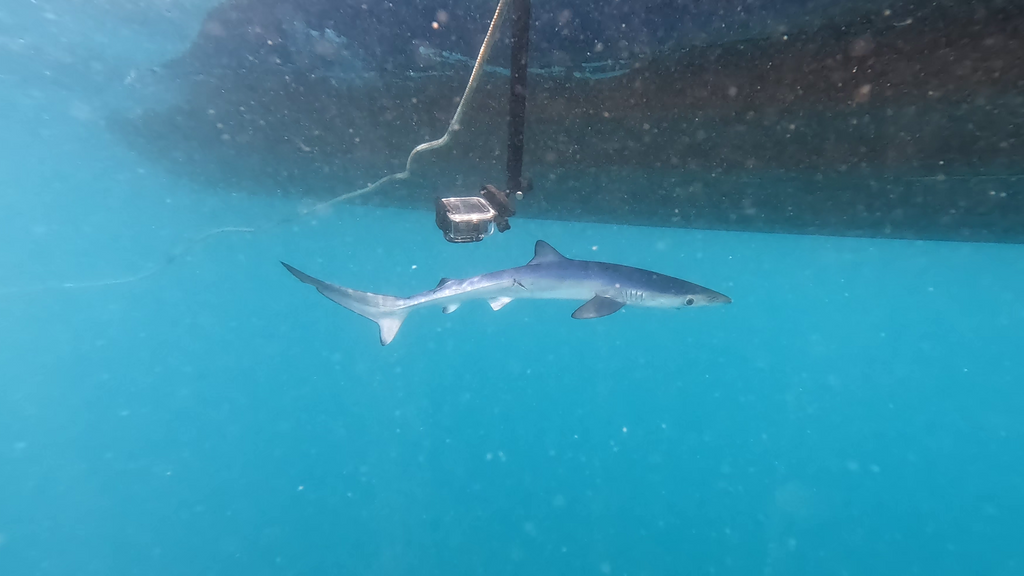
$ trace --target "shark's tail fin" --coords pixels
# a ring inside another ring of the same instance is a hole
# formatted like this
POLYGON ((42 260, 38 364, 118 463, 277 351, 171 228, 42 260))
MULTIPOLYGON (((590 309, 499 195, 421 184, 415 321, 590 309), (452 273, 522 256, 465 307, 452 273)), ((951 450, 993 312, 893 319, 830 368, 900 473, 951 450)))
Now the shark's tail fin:
POLYGON ((283 266, 297 278, 304 283, 313 286, 322 294, 331 300, 344 307, 377 323, 380 330, 380 343, 384 347, 393 340, 408 313, 408 309, 402 306, 404 299, 392 296, 376 294, 358 291, 325 282, 308 275, 283 262, 283 266))

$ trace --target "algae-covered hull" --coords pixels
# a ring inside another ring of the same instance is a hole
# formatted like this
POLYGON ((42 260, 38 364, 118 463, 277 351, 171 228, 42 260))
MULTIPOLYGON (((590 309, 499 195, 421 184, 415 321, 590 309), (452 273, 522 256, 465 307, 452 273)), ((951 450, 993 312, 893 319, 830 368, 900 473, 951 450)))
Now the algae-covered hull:
MULTIPOLYGON (((730 35, 700 34, 695 24, 713 19, 697 12, 672 20, 665 9, 629 20, 635 25, 620 43, 608 28, 538 4, 534 9, 525 165, 535 189, 520 206, 522 215, 538 218, 779 232, 1010 242, 1024 241, 1024 50, 1024 10, 1007 1, 889 6, 831 4, 801 17, 749 18, 730 35)), ((359 5, 324 8, 274 2, 237 2, 212 11, 191 49, 158 73, 161 82, 173 82, 181 97, 171 105, 111 119, 111 126, 141 152, 175 173, 218 186, 325 200, 402 169, 410 149, 445 132, 492 8, 488 1, 464 10, 413 10, 406 19, 373 13, 356 22, 340 16, 358 14, 359 5), (399 44, 381 30, 405 38, 399 44)), ((503 182, 507 104, 507 46, 500 42, 453 144, 416 160, 413 178, 358 201, 430 209, 435 195, 473 193, 485 182, 503 182)))

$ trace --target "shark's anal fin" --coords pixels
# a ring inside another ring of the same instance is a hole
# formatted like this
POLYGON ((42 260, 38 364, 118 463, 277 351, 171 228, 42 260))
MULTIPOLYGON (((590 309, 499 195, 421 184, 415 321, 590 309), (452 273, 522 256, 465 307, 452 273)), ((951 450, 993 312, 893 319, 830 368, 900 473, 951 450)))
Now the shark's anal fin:
POLYGON ((462 302, 458 302, 456 303, 452 303, 444 306, 442 310, 443 314, 449 314, 453 312, 458 309, 462 302))
POLYGON ((561 254, 549 244, 542 240, 538 240, 535 245, 535 257, 529 261, 527 265, 565 261, 570 260, 561 254))
POLYGON ((495 297, 487 300, 493 310, 495 311, 499 310, 514 299, 510 297, 495 297))
POLYGON ((588 319, 604 317, 614 313, 623 307, 626 303, 610 298, 598 295, 578 308, 571 316, 575 319, 588 319))

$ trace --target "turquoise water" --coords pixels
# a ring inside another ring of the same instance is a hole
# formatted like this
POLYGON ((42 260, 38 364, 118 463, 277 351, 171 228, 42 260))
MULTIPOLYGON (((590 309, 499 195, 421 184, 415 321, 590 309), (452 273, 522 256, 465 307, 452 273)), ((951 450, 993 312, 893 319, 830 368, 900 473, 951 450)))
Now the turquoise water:
POLYGON ((471 247, 445 244, 428 213, 344 207, 263 234, 219 236, 163 271, 133 283, 62 289, 61 284, 115 279, 141 272, 191 236, 219 226, 255 226, 295 212, 298 201, 210 191, 165 175, 112 142, 91 110, 65 94, 46 95, 5 80, 0 121, 0 409, 0 575, 459 574, 826 574, 881 575, 1023 574, 1024 398, 1020 335, 1024 326, 1024 247, 766 235, 516 220, 512 231, 471 247), (375 326, 300 285, 277 262, 282 259, 326 280, 360 289, 405 295, 432 287, 441 276, 466 276, 526 263, 538 238, 571 257, 604 260, 665 272, 726 293, 736 302, 727 307, 667 312, 632 308, 598 321, 572 321, 574 303, 517 301, 496 313, 479 301, 447 316, 431 309, 410 316, 392 346, 380 347, 375 326))

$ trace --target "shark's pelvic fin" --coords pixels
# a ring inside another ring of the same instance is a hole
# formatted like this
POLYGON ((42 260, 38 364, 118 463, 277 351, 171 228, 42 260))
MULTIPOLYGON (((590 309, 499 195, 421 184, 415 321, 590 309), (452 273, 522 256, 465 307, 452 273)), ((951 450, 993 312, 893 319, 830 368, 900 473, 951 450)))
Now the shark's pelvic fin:
POLYGON ((487 300, 493 310, 495 311, 499 310, 514 299, 510 297, 495 297, 487 300))
POLYGON ((527 264, 530 265, 563 261, 569 260, 550 245, 542 240, 538 240, 535 245, 535 257, 527 264))
POLYGON ((626 303, 607 297, 597 295, 578 308, 571 316, 575 319, 590 319, 603 317, 615 313, 623 307, 626 303))
POLYGON ((315 287, 321 294, 338 304, 377 323, 380 331, 380 343, 384 347, 393 340, 407 315, 408 311, 402 305, 404 299, 390 296, 358 291, 328 283, 308 275, 283 262, 283 266, 291 273, 302 282, 315 287))
POLYGON ((443 306, 442 312, 445 314, 449 314, 453 312, 458 309, 462 302, 457 302, 459 303, 454 303, 443 306))

